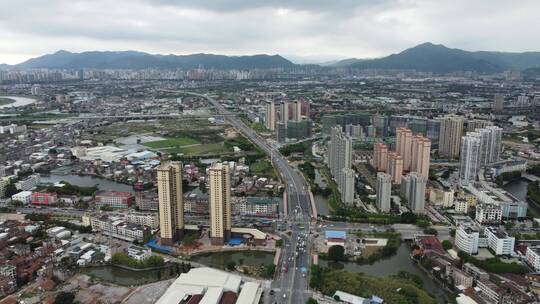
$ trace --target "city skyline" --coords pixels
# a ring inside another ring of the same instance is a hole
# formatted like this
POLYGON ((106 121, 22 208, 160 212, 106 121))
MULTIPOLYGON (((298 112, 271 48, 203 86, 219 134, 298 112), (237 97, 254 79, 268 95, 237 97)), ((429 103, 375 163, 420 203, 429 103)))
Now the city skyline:
POLYGON ((58 0, 45 3, 30 1, 5 4, 0 15, 0 37, 4 42, 0 48, 0 63, 14 64, 61 49, 77 52, 95 50, 136 50, 152 53, 171 54, 211 53, 228 55, 279 54, 297 63, 322 62, 348 58, 372 58, 385 56, 427 41, 471 51, 481 50, 496 51, 540 51, 540 42, 528 36, 529 29, 537 27, 540 22, 533 12, 539 9, 540 4, 532 1, 513 3, 487 1, 461 2, 394 1, 390 0, 379 2, 364 1, 310 2, 305 1, 287 2, 282 1, 260 2, 235 1, 224 3, 217 1, 182 1, 178 3, 167 1, 152 2, 143 0, 132 2, 118 1, 114 3, 58 0), (461 22, 455 23, 451 17, 459 14, 461 22))

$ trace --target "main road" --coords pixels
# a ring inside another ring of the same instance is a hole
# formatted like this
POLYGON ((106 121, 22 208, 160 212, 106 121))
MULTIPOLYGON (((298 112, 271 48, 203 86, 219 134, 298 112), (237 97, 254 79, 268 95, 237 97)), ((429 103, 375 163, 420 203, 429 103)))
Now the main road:
POLYGON ((229 124, 244 136, 267 153, 280 174, 285 185, 287 200, 286 220, 290 227, 291 235, 284 238, 284 244, 281 261, 276 268, 277 279, 272 282, 273 296, 266 301, 281 303, 298 304, 304 304, 311 294, 308 287, 307 275, 304 270, 309 269, 311 257, 309 250, 309 235, 311 219, 311 205, 309 199, 307 183, 304 177, 290 165, 288 161, 283 155, 238 118, 227 110, 218 102, 210 96, 191 92, 174 91, 174 92, 187 94, 204 98, 217 109, 219 115, 223 115, 229 124), (286 264, 287 271, 282 270, 286 264), (299 248, 304 241, 303 249, 299 248))

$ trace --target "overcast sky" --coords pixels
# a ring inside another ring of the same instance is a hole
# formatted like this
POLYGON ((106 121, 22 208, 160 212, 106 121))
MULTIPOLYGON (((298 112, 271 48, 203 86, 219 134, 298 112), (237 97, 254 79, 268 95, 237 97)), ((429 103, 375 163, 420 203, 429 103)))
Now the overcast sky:
POLYGON ((30 58, 62 49, 77 52, 92 50, 134 50, 165 54, 186 54, 200 52, 236 55, 261 53, 303 56, 312 59, 325 60, 350 57, 364 58, 384 56, 427 41, 469 50, 540 51, 540 0, 354 0, 176 0, 0 0, 0 62, 15 64, 30 58))

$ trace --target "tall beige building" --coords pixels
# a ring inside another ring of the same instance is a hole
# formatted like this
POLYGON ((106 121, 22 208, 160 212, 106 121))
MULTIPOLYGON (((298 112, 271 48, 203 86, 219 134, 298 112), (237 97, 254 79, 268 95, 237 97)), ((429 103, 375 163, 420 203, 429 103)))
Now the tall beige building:
POLYGON ((158 196, 159 204, 160 236, 162 245, 172 245, 183 237, 184 229, 184 210, 182 184, 182 164, 179 162, 169 162, 161 165, 157 169, 158 196))
POLYGON ((401 182, 401 177, 403 173, 403 158, 396 152, 390 152, 388 155, 388 168, 387 172, 391 177, 391 179, 392 183, 396 184, 400 184, 401 182))
POLYGON ((505 99, 504 95, 500 94, 495 94, 494 96, 493 109, 495 111, 501 112, 504 108, 504 99, 505 99))
POLYGON ((413 135, 411 130, 407 128, 396 128, 396 150, 399 155, 403 158, 403 170, 410 171, 411 167, 412 157, 412 139, 413 135))
POLYGON ((441 119, 440 133, 439 138, 439 155, 443 157, 452 158, 458 158, 460 151, 461 138, 463 133, 463 125, 464 121, 462 117, 454 115, 448 115, 441 119))
POLYGON ((228 162, 222 163, 214 163, 208 171, 210 189, 209 193, 210 221, 210 239, 212 244, 221 245, 230 240, 232 221, 231 198, 230 168, 228 162))
POLYGON ((286 100, 284 100, 280 107, 281 123, 282 121, 285 125, 286 127, 288 120, 289 122, 289 102, 286 100))
POLYGON ((276 106, 274 101, 271 101, 266 103, 266 108, 265 127, 268 129, 274 131, 276 127, 276 106))
POLYGON ((412 151, 411 172, 416 172, 427 179, 429 176, 430 159, 431 145, 431 141, 427 138, 420 135, 414 135, 412 141, 412 151))
POLYGON ((386 172, 388 163, 388 146, 383 143, 379 142, 374 144, 374 149, 372 161, 372 165, 377 171, 381 171, 386 172))
POLYGON ((302 108, 302 104, 300 100, 296 100, 293 105, 294 105, 293 116, 294 116, 294 120, 298 122, 302 120, 302 114, 301 116, 302 108))

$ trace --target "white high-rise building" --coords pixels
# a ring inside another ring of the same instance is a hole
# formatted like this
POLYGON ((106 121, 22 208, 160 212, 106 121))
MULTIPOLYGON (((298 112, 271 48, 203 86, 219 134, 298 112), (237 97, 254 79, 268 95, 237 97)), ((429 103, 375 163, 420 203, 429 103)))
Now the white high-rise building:
POLYGON ((183 237, 184 229, 184 210, 182 184, 182 164, 179 162, 170 162, 161 165, 157 169, 157 180, 158 192, 159 210, 160 232, 161 243, 165 245, 172 245, 183 237))
MULTIPOLYGON (((343 169, 351 169, 352 151, 352 139, 343 132, 340 126, 332 127, 331 134, 331 138, 328 147, 328 165, 333 176, 343 197, 345 190, 350 190, 350 188, 344 184, 349 183, 350 186, 351 180, 350 175, 347 179, 343 177, 345 171, 343 169)), ((352 181, 353 185, 352 190, 352 197, 354 197, 354 174, 352 174, 352 181)), ((347 199, 351 198, 351 193, 347 193, 347 199)), ((352 203, 351 199, 348 203, 352 203)))
POLYGON ((480 134, 481 139, 480 158, 480 163, 482 166, 499 161, 500 155, 502 135, 503 129, 499 127, 495 126, 489 126, 475 131, 480 134))
POLYGON ((342 181, 340 182, 341 188, 341 196, 342 202, 349 205, 353 203, 354 202, 355 184, 355 172, 353 169, 347 168, 343 168, 342 171, 341 177, 342 181))
POLYGON ((377 174, 376 195, 376 204, 380 211, 385 212, 389 212, 391 207, 390 196, 391 198, 392 177, 388 174, 380 172, 377 174))
POLYGON ((401 195, 405 198, 408 203, 409 207, 413 213, 422 214, 426 211, 424 210, 425 204, 425 191, 426 187, 427 179, 418 173, 412 171, 410 174, 402 178, 401 187, 401 195))
POLYGON ((480 166, 480 157, 481 137, 480 133, 476 132, 468 132, 467 135, 462 137, 460 159, 460 169, 459 173, 460 181, 462 185, 468 185, 476 180, 477 173, 480 166))
POLYGON ((265 125, 267 129, 274 131, 276 128, 276 106, 274 101, 271 101, 266 103, 266 108, 265 125))
POLYGON ((460 142, 462 135, 464 122, 463 117, 452 115, 448 115, 440 120, 441 122, 440 128, 439 143, 439 155, 450 158, 454 158, 458 157, 460 150, 460 142))
POLYGON ((230 175, 230 168, 228 162, 222 163, 214 163, 208 171, 210 188, 209 195, 210 219, 210 239, 212 244, 221 245, 230 239, 232 223, 231 192, 230 175))

